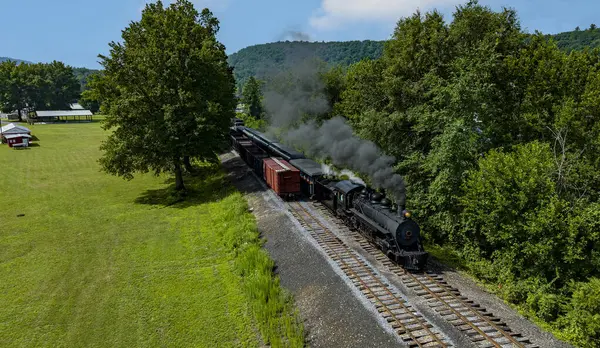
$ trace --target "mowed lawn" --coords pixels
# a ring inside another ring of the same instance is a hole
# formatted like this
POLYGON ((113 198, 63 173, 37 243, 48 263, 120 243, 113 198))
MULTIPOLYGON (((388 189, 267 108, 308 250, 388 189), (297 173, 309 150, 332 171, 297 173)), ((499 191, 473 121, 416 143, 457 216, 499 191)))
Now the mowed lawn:
POLYGON ((222 177, 209 177, 201 187, 207 194, 188 203, 171 206, 157 204, 166 191, 168 177, 139 175, 131 182, 100 172, 97 160, 100 156, 99 145, 106 135, 98 123, 85 124, 39 125, 30 126, 39 146, 24 150, 13 150, 2 144, 0 151, 0 347, 134 347, 172 346, 231 347, 260 345, 260 334, 240 284, 240 276, 234 270, 234 256, 229 239, 241 230, 255 229, 253 217, 246 212, 242 197, 222 182, 222 177))

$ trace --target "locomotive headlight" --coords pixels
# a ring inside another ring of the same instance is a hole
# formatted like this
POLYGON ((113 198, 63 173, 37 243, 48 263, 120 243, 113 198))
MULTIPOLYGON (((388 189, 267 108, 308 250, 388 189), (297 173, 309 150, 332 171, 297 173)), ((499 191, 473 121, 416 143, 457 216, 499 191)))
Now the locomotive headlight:
POLYGON ((409 218, 411 217, 411 212, 407 210, 406 209, 403 213, 404 217, 409 218))

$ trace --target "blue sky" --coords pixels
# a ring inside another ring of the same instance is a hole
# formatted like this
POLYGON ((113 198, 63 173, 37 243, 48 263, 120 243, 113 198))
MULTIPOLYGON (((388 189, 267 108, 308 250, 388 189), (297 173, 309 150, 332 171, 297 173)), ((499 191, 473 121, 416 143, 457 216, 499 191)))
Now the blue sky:
MULTIPOLYGON (((313 41, 337 41, 370 39, 381 40, 389 37, 398 18, 412 14, 419 7, 422 11, 437 7, 449 20, 454 7, 465 1, 451 0, 192 0, 198 9, 209 7, 221 21, 220 41, 226 45, 228 54, 250 45, 289 39, 289 33, 295 31, 307 34, 313 41)), ((131 21, 139 19, 146 0, 0 0, 0 9, 2 28, 0 32, 0 55, 37 62, 59 60, 76 67, 99 68, 97 54, 108 52, 108 42, 120 40, 121 31, 131 21)), ((554 33, 571 30, 578 26, 585 29, 592 23, 600 24, 600 2, 593 0, 481 0, 480 3, 499 11, 503 5, 517 9, 523 27, 529 31, 539 30, 545 33, 554 33)))

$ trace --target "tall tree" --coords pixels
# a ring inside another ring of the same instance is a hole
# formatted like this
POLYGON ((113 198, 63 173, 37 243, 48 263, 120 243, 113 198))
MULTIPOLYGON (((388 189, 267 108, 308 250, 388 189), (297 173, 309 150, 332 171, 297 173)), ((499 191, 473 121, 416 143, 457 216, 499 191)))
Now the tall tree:
POLYGON ((73 68, 57 61, 53 61, 53 62, 45 66, 48 86, 48 90, 46 102, 46 106, 51 109, 61 109, 66 107, 77 100, 80 94, 81 85, 75 76, 73 68))
POLYGON ((264 109, 262 102, 263 97, 261 90, 261 82, 253 76, 251 76, 246 83, 243 88, 242 93, 242 101, 245 105, 248 111, 249 115, 256 119, 261 119, 263 115, 264 109))
POLYGON ((216 152, 225 140, 230 119, 234 117, 235 103, 233 74, 227 63, 225 48, 216 38, 220 23, 207 8, 200 15, 189 1, 179 0, 167 7, 160 1, 146 5, 141 21, 132 23, 122 32, 123 43, 110 43, 110 56, 100 56, 104 71, 103 76, 93 86, 106 116, 104 128, 115 130, 101 146, 104 153, 100 163, 106 172, 129 179, 137 172, 175 173, 177 191, 185 189, 182 172, 182 167, 187 159, 213 160, 217 157, 216 152))

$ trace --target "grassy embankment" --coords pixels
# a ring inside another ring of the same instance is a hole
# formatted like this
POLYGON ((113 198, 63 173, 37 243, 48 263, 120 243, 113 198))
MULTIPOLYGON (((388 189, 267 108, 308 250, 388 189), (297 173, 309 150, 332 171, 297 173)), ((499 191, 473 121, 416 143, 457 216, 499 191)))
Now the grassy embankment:
POLYGON ((4 145, 0 146, 0 207, 0 347, 104 346, 109 347, 154 346, 255 347, 269 341, 273 346, 302 346, 302 328, 293 309, 272 274, 272 262, 261 249, 254 219, 241 195, 224 182, 224 177, 218 168, 187 181, 193 193, 185 202, 170 204, 169 178, 140 175, 130 182, 99 172, 99 143, 106 136, 97 123, 88 124, 36 125, 31 127, 39 145, 26 150, 13 150, 4 145))

